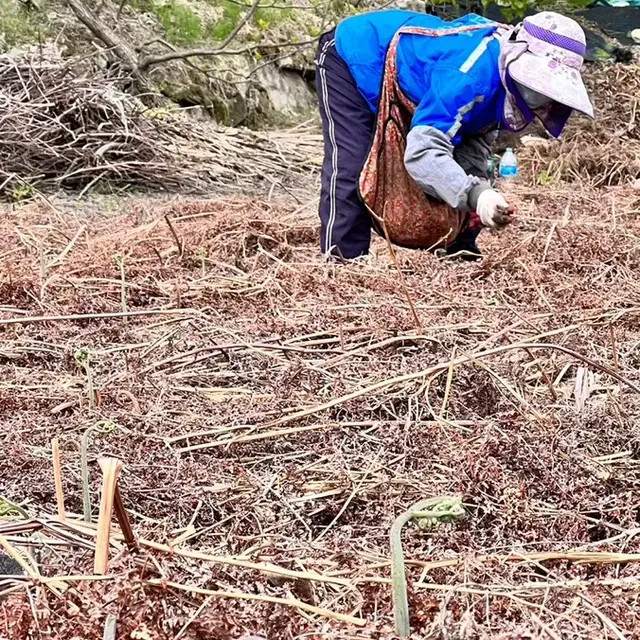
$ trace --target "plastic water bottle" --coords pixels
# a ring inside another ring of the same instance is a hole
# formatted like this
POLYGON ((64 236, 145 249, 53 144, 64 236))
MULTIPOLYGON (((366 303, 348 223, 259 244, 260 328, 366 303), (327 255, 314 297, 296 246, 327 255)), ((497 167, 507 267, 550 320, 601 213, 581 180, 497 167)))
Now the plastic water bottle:
POLYGON ((516 156, 512 148, 507 148, 499 163, 499 174, 502 179, 515 179, 518 175, 518 165, 516 156))

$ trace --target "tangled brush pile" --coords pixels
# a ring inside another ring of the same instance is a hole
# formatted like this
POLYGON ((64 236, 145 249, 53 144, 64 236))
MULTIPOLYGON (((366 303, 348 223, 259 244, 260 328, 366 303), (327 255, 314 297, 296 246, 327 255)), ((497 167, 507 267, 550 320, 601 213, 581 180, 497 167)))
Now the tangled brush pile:
MULTIPOLYGON (((304 173, 311 167, 304 131, 291 135, 282 134, 270 136, 244 131, 225 132, 211 125, 194 122, 160 109, 148 109, 138 99, 122 91, 122 78, 108 78, 101 74, 81 73, 66 65, 55 54, 51 56, 0 56, 0 194, 28 193, 31 187, 84 189, 106 179, 114 185, 198 193, 217 188, 237 188, 238 177, 279 180, 296 173, 304 173)), ((315 135, 309 134, 309 144, 315 149, 315 135)))

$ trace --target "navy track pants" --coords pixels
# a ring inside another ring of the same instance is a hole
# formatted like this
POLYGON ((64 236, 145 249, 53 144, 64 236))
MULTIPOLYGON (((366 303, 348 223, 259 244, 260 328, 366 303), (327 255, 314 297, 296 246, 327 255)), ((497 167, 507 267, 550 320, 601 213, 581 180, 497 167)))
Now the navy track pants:
POLYGON ((324 254, 351 259, 368 253, 371 239, 371 218, 358 194, 358 179, 367 156, 374 132, 375 116, 357 87, 347 65, 338 54, 335 48, 335 30, 321 37, 316 61, 317 69, 316 78, 324 140, 324 158, 321 176, 321 191, 319 209, 321 224, 321 249, 324 254))
MULTIPOLYGON (((316 63, 317 69, 316 78, 324 142, 324 159, 322 167, 319 212, 321 224, 321 249, 324 255, 353 259, 368 253, 371 240, 371 217, 360 198, 358 188, 359 176, 369 151, 375 129, 375 115, 358 89, 347 65, 338 54, 335 48, 335 29, 320 38, 316 63)), ((462 251, 479 254, 476 242, 479 229, 465 229, 446 252, 455 253, 462 251)))

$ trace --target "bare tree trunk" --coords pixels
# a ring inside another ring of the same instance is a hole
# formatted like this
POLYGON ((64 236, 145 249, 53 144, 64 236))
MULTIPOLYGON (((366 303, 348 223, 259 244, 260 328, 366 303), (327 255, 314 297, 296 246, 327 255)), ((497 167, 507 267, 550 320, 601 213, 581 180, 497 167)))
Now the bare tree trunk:
POLYGON ((133 49, 125 42, 111 29, 107 26, 89 9, 83 4, 82 0, 64 0, 65 4, 71 9, 79 21, 99 40, 111 50, 112 50, 125 67, 131 72, 141 91, 152 91, 153 88, 146 76, 140 72, 138 57, 133 49))

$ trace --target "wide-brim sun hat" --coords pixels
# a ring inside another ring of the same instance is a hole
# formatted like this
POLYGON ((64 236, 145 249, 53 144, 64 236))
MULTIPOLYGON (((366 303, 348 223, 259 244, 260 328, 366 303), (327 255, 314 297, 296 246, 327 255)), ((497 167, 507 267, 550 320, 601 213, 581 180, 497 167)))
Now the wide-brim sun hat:
POLYGON ((542 12, 524 19, 516 38, 518 42, 526 43, 527 49, 508 65, 508 73, 511 78, 525 86, 546 96, 559 103, 593 118, 594 110, 581 76, 581 72, 586 54, 586 39, 583 30, 577 22, 572 19, 553 12, 542 12))

